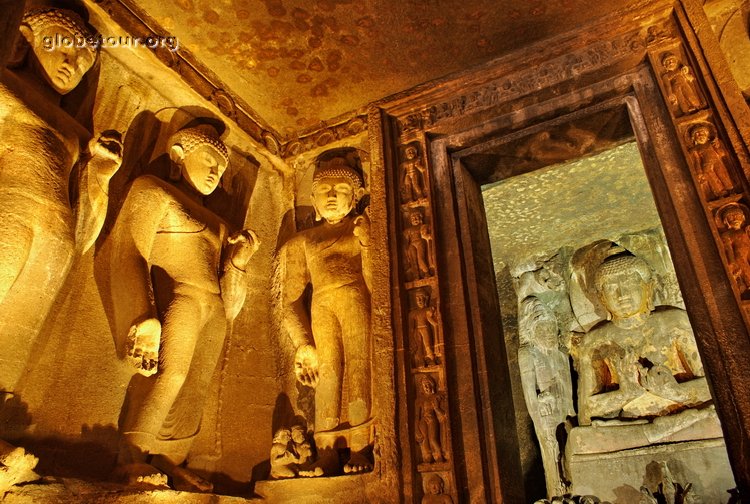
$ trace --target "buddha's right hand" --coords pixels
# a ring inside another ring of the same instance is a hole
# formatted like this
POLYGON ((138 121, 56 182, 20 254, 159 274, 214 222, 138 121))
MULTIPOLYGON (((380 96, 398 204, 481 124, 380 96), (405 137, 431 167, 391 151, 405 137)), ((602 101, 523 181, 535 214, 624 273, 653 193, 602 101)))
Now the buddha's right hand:
POLYGON ((126 350, 126 357, 129 363, 141 374, 145 376, 150 376, 154 374, 158 371, 158 359, 161 335, 161 324, 159 320, 155 318, 148 318, 132 326, 128 334, 126 350))
POLYGON ((304 385, 312 387, 316 387, 319 379, 319 365, 317 349, 311 345, 306 344, 300 346, 296 352, 294 362, 295 374, 298 381, 304 385))

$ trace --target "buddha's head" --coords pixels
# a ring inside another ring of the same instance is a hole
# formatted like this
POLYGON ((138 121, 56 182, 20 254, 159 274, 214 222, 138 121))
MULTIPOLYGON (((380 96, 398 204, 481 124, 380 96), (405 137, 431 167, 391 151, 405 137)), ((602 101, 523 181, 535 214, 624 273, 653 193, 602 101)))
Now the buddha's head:
POLYGON ((318 220, 322 218, 332 225, 341 221, 354 209, 357 202, 364 192, 361 176, 356 169, 352 166, 352 162, 347 156, 341 155, 317 161, 317 166, 313 176, 312 187, 312 200, 318 220))
POLYGON ((595 285, 601 301, 612 317, 614 321, 633 318, 649 314, 653 309, 653 288, 652 273, 646 262, 628 253, 622 253, 607 258, 597 269, 595 275, 595 285))
POLYGON ((556 317, 539 298, 533 296, 529 296, 522 301, 519 308, 519 338, 522 345, 533 345, 548 349, 556 348, 558 344, 558 325, 556 317))
POLYGON ((173 164, 173 179, 178 179, 180 175, 186 182, 202 195, 209 195, 216 189, 228 165, 229 158, 228 149, 211 126, 206 125, 180 130, 171 137, 169 141, 170 149, 169 154, 173 164))
POLYGON ((417 150, 415 146, 411 145, 405 148, 404 153, 407 160, 413 160, 417 158, 418 151, 417 150))
POLYGON ((94 38, 82 18, 73 11, 56 8, 30 10, 23 18, 19 31, 31 47, 33 54, 31 65, 57 93, 64 95, 75 89, 93 65, 97 56, 97 46, 88 42, 94 38))

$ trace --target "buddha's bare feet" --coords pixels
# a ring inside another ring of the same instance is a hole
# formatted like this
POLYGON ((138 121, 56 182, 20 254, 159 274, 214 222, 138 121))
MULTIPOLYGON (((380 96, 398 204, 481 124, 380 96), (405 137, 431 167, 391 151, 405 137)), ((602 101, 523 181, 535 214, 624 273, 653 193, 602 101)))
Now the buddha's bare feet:
POLYGON ((116 469, 115 474, 117 478, 129 486, 138 487, 142 487, 150 489, 169 489, 167 475, 152 465, 144 463, 133 463, 120 466, 116 469))
POLYGON ((202 493, 211 493, 213 490, 213 484, 209 481, 203 478, 183 467, 175 467, 172 472, 173 485, 175 490, 202 493))
POLYGON ((357 452, 353 452, 348 462, 344 466, 344 472, 348 474, 352 474, 368 472, 372 470, 372 464, 368 458, 361 453, 357 452))

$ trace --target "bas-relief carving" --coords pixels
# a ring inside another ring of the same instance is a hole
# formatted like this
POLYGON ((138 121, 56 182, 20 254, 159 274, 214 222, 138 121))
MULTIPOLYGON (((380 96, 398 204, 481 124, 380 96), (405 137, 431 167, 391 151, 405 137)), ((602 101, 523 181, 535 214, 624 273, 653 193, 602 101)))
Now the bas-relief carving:
POLYGON ((122 148, 119 132, 105 132, 95 138, 61 106, 62 99, 77 88, 97 60, 97 53, 92 47, 45 49, 43 40, 49 36, 88 36, 91 30, 75 12, 61 9, 42 9, 28 12, 22 20, 20 43, 11 68, 3 71, 0 81, 0 133, 4 141, 0 151, 0 226, 6 231, 0 247, 0 336, 4 347, 0 370, 0 390, 13 392, 25 368, 30 351, 55 299, 69 272, 75 256, 86 252, 97 238, 107 212, 109 179, 120 167, 122 148), (77 193, 77 199, 70 202, 69 193, 77 193))
POLYGON ((372 407, 371 391, 370 268, 369 214, 354 215, 353 211, 364 190, 358 159, 354 148, 327 152, 318 157, 313 177, 312 198, 318 220, 324 220, 321 225, 299 232, 280 249, 278 261, 281 274, 280 296, 283 315, 283 325, 295 348, 294 371, 300 384, 315 389, 315 418, 307 420, 312 426, 319 460, 314 464, 327 475, 340 473, 339 450, 347 447, 350 451, 350 458, 342 468, 347 474, 372 470, 372 463, 368 453, 371 449, 372 407), (312 291, 308 310, 305 293, 309 287, 312 291), (344 404, 343 389, 347 391, 344 404))
POLYGON ((405 245, 406 249, 405 253, 406 263, 406 275, 408 280, 413 281, 433 276, 435 271, 433 242, 430 225, 424 222, 425 218, 422 210, 418 208, 408 210, 407 214, 410 226, 405 228, 403 232, 405 245))
POLYGON ((558 440, 558 430, 568 417, 575 417, 572 399, 573 391, 568 355, 560 349, 558 324, 554 314, 537 297, 529 296, 521 302, 519 310, 519 341, 518 359, 524 396, 541 448, 542 458, 547 484, 547 492, 548 496, 565 494, 567 488, 562 471, 561 449, 558 440))
POLYGON ((422 497, 421 504, 453 504, 453 500, 451 496, 445 492, 445 483, 442 477, 438 474, 432 474, 425 476, 425 495, 422 497))
POLYGON ((245 230, 230 234, 227 224, 203 205, 204 198, 216 189, 228 164, 228 152, 213 126, 203 125, 178 131, 169 139, 169 155, 171 162, 171 183, 150 175, 138 177, 130 187, 102 252, 110 258, 110 282, 113 305, 115 338, 118 351, 137 373, 130 383, 120 419, 121 445, 118 460, 120 471, 131 482, 163 486, 169 474, 176 489, 211 491, 211 484, 181 466, 200 427, 204 401, 224 344, 227 325, 237 314, 244 301, 246 288, 245 268, 260 244, 253 231, 245 230))
POLYGON ((596 42, 570 54, 549 60, 541 65, 519 71, 507 76, 490 81, 469 93, 450 100, 432 104, 416 112, 409 113, 399 118, 398 123, 400 135, 407 135, 419 129, 427 129, 440 123, 445 120, 458 117, 490 108, 500 103, 509 101, 547 86, 551 86, 636 54, 642 54, 649 45, 655 44, 671 37, 673 29, 673 21, 644 28, 637 32, 621 34, 612 40, 596 42))
POLYGON ((39 475, 33 472, 38 462, 38 458, 27 452, 21 447, 15 447, 1 440, 0 441, 0 501, 2 501, 5 494, 10 490, 12 486, 30 482, 39 479, 39 475))
POLYGON ((283 428, 277 430, 273 437, 270 458, 271 470, 270 475, 271 479, 279 479, 292 478, 298 476, 321 476, 323 472, 322 468, 313 466, 311 462, 313 457, 313 453, 306 429, 301 425, 295 425, 291 429, 283 428))
POLYGON ((661 56, 661 62, 663 69, 661 76, 666 95, 673 113, 677 117, 690 114, 704 107, 704 103, 694 75, 691 68, 681 62, 677 55, 672 52, 667 52, 661 56))
POLYGON ((439 326, 437 321, 436 308, 430 305, 430 294, 427 288, 418 288, 413 293, 413 306, 408 315, 408 329, 410 337, 410 345, 412 357, 412 366, 417 367, 426 367, 440 363, 442 356, 442 343, 439 339, 439 326))
POLYGON ((415 438, 420 448, 422 464, 430 464, 446 462, 449 458, 447 447, 447 414, 445 410, 443 393, 439 392, 435 381, 429 374, 422 374, 417 380, 418 392, 416 410, 416 423, 415 438))
POLYGON ((730 272, 737 285, 741 298, 747 298, 750 293, 750 232, 746 224, 748 213, 748 207, 741 203, 733 202, 719 208, 716 213, 718 223, 720 227, 722 241, 730 272))
POLYGON ((698 183, 706 200, 711 201, 725 197, 734 192, 734 182, 731 175, 731 163, 726 150, 717 136, 715 127, 709 122, 699 122, 688 129, 688 133, 692 145, 689 148, 690 161, 697 176, 698 183))
POLYGON ((426 174, 426 169, 421 159, 418 146, 414 144, 410 144, 405 147, 403 156, 403 160, 400 165, 402 175, 401 184, 401 191, 402 203, 415 202, 423 199, 427 195, 426 174))

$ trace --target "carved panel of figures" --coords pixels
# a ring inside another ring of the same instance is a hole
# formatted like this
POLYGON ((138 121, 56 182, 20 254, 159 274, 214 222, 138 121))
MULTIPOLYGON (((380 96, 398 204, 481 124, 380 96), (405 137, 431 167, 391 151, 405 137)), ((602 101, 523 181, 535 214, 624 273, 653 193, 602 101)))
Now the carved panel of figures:
POLYGON ((300 384, 314 389, 315 412, 314 419, 307 419, 313 429, 318 458, 314 466, 327 475, 369 471, 374 466, 369 454, 372 450, 371 345, 370 312, 370 267, 369 214, 356 215, 356 204, 364 194, 363 179, 359 158, 355 149, 345 148, 325 152, 317 158, 312 185, 313 203, 320 225, 298 232, 280 249, 278 269, 282 276, 279 281, 282 322, 294 348, 294 371, 300 384), (339 463, 339 449, 348 448, 349 456, 342 469, 339 463), (307 293, 310 287, 312 292, 309 304, 307 293))
POLYGON ((716 212, 716 221, 721 234, 725 257, 727 261, 730 272, 736 283, 741 298, 746 299, 750 296, 750 232, 747 225, 748 207, 742 203, 736 202, 731 202, 719 208, 716 212))
POLYGON ((403 150, 402 160, 400 164, 401 178, 401 197, 403 203, 417 202, 424 199, 427 194, 427 175, 418 143, 413 143, 406 146, 403 150))
POLYGON ((412 308, 409 313, 408 320, 408 327, 412 360, 412 366, 417 367, 428 367, 442 362, 442 344, 436 309, 430 303, 430 292, 428 288, 418 288, 412 292, 412 308))
POLYGON ((660 57, 661 69, 661 79, 670 108, 675 118, 691 114, 706 106, 693 71, 688 65, 684 64, 676 50, 663 53, 660 57))
POLYGON ((449 460, 447 422, 447 414, 444 394, 439 391, 435 380, 430 374, 419 374, 416 379, 417 392, 416 409, 416 422, 415 437, 420 449, 422 464, 439 464, 449 460))
POLYGON ((424 495, 421 501, 421 504, 453 504, 453 499, 446 491, 445 486, 445 482, 439 474, 435 473, 431 473, 424 476, 424 495))
POLYGON ((689 138, 689 151, 690 161, 702 193, 707 202, 713 201, 717 199, 726 197, 735 192, 735 183, 732 176, 732 162, 722 142, 718 137, 716 128, 709 120, 693 123, 686 131, 689 138))
POLYGON ((421 208, 414 208, 407 211, 406 215, 408 219, 409 225, 403 231, 405 251, 405 263, 407 280, 411 281, 423 279, 434 275, 435 271, 434 254, 434 244, 430 225, 425 222, 425 217, 421 208))

